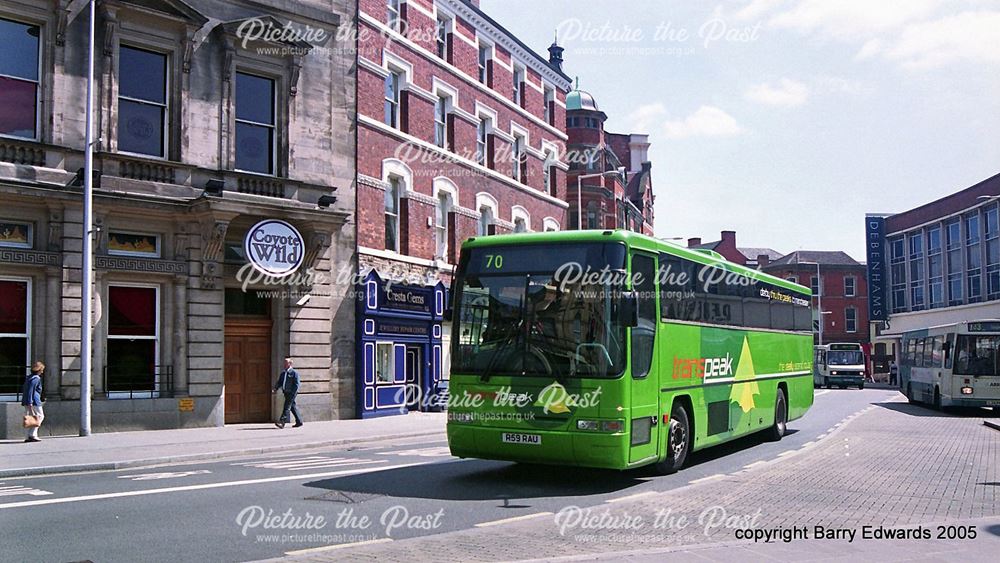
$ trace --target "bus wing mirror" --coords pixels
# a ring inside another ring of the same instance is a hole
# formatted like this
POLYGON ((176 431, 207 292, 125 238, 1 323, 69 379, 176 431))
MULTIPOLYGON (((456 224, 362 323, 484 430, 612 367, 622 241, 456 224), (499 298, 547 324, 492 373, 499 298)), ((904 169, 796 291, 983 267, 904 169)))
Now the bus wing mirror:
POLYGON ((620 316, 619 320, 624 326, 631 327, 637 327, 639 323, 638 314, 638 297, 635 291, 626 291, 622 293, 619 311, 620 316))
POLYGON ((443 312, 443 320, 447 322, 451 322, 453 319, 453 309, 450 307, 446 307, 443 312))

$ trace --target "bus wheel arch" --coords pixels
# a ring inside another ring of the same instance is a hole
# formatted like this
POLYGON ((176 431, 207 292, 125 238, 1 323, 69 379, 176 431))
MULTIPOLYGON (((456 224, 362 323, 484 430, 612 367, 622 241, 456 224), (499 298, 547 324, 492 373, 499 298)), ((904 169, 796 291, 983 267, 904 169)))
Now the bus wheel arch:
POLYGON ((675 397, 671 406, 667 429, 666 450, 662 459, 654 465, 657 472, 664 475, 674 473, 684 466, 692 448, 694 440, 694 424, 692 404, 690 398, 686 396, 675 397), (673 437, 681 437, 683 444, 679 445, 672 443, 673 437))
POLYGON ((768 432, 768 437, 773 441, 780 441, 787 431, 788 409, 788 394, 787 387, 783 382, 778 384, 775 394, 774 423, 768 432))

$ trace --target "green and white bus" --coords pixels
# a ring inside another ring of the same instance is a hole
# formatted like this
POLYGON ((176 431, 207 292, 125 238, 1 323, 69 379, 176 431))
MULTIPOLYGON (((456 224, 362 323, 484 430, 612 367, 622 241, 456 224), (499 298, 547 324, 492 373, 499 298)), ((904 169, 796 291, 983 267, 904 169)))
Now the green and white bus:
POLYGON ((866 365, 864 350, 861 344, 853 343, 832 343, 828 344, 815 346, 814 371, 814 387, 824 387, 831 388, 835 385, 843 389, 849 386, 856 386, 860 389, 864 389, 864 380, 866 365))
POLYGON ((452 292, 452 360, 448 404, 448 441, 453 456, 622 469, 652 464, 665 474, 681 468, 690 453, 761 430, 780 440, 788 421, 802 416, 813 403, 811 302, 809 289, 726 261, 716 253, 694 251, 629 231, 568 231, 477 237, 464 242, 452 292))
POLYGON ((1000 410, 1000 319, 963 322, 907 332, 902 335, 902 357, 899 365, 900 389, 911 403, 926 403, 938 408, 953 406, 970 407, 992 407, 996 412, 1000 410))

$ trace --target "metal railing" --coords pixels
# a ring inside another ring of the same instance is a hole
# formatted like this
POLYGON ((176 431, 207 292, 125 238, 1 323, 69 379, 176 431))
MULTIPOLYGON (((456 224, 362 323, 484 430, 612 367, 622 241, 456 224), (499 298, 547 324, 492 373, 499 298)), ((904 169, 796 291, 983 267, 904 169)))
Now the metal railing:
POLYGON ((109 399, 136 399, 171 398, 174 394, 173 366, 167 366, 155 365, 152 371, 114 370, 105 365, 103 372, 103 395, 109 399))

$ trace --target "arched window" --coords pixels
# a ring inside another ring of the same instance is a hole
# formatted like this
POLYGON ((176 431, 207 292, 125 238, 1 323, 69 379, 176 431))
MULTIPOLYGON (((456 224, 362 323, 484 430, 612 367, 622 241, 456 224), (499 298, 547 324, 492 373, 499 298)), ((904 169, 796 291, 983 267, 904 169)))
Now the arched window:
POLYGON ((482 205, 479 210, 481 215, 479 223, 478 236, 485 236, 489 234, 489 226, 495 223, 495 219, 492 209, 486 205, 482 205))
POLYGON ((436 210, 436 223, 435 227, 437 248, 436 257, 443 259, 448 259, 448 240, 449 236, 448 223, 448 217, 453 204, 452 199, 452 195, 448 191, 440 190, 438 194, 436 210))
POLYGON ((531 228, 531 220, 530 215, 525 207, 518 205, 512 206, 511 215, 514 226, 514 232, 528 232, 531 228))

